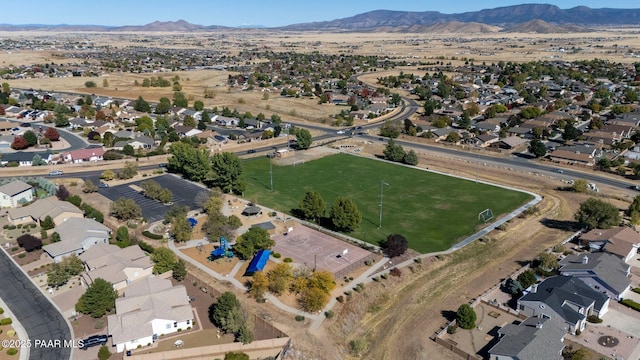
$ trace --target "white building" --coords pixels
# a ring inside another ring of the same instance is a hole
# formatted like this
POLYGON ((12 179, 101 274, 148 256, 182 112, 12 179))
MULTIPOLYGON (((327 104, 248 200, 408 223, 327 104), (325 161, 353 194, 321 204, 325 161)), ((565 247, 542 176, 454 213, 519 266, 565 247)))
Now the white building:
POLYGON ((121 352, 147 346, 156 341, 159 336, 173 333, 181 330, 185 330, 192 326, 194 316, 185 287, 182 285, 172 286, 170 280, 156 277, 147 277, 128 286, 124 292, 124 297, 116 299, 116 314, 108 315, 108 333, 112 338, 113 344, 116 348, 117 352, 121 352))
POLYGON ((30 185, 20 180, 16 180, 11 182, 4 185, 0 186, 0 208, 13 208, 17 206, 22 203, 27 203, 33 201, 33 187, 30 185))

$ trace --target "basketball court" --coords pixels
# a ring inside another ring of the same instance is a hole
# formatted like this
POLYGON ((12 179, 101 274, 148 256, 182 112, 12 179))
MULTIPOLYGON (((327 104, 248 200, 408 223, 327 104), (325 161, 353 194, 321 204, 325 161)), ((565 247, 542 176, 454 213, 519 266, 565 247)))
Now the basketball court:
POLYGON ((305 265, 311 269, 324 270, 332 272, 337 277, 342 276, 347 272, 352 271, 361 266, 365 266, 364 261, 375 257, 375 255, 368 251, 359 247, 340 240, 305 226, 301 225, 297 225, 284 234, 279 234, 271 238, 275 241, 275 245, 272 250, 282 255, 282 258, 291 258, 293 262, 305 265))

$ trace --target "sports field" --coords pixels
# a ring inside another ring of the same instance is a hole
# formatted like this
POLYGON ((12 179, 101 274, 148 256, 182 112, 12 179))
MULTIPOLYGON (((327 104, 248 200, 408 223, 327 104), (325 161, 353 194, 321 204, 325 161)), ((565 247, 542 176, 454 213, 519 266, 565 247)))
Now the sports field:
POLYGON ((482 223, 478 218, 479 212, 488 208, 492 210, 496 217, 511 211, 533 198, 530 195, 497 187, 409 168, 389 163, 343 154, 338 154, 292 166, 273 166, 273 192, 270 191, 270 167, 268 157, 246 160, 243 164, 247 187, 243 197, 253 200, 262 205, 292 214, 292 210, 297 208, 307 191, 315 190, 324 198, 328 215, 331 205, 337 196, 351 197, 357 204, 363 216, 360 227, 349 235, 376 245, 389 234, 400 233, 408 239, 410 248, 422 253, 445 250, 463 238, 475 232, 482 223), (378 229, 380 221, 381 182, 389 185, 383 185, 382 227, 378 229))

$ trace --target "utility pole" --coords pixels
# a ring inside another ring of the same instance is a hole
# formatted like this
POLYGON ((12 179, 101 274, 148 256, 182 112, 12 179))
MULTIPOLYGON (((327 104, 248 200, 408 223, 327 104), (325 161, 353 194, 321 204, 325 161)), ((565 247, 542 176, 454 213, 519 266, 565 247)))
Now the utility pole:
POLYGON ((382 180, 381 181, 381 193, 380 197, 379 214, 379 227, 377 228, 381 228, 382 224, 382 218, 383 200, 383 193, 384 185, 390 186, 389 184, 382 180))

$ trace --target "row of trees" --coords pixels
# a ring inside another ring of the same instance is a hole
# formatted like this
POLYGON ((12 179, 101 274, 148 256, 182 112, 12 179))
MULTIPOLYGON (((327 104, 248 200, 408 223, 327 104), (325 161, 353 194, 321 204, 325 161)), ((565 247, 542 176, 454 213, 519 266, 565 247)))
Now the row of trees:
POLYGON ((147 180, 140 183, 140 187, 144 190, 144 195, 151 199, 157 200, 165 204, 171 202, 173 195, 171 191, 167 188, 163 188, 160 184, 153 180, 147 180))
POLYGON ((409 152, 405 152, 405 151, 401 145, 395 143, 394 139, 390 139, 387 145, 383 151, 384 159, 395 162, 401 162, 410 165, 418 165, 418 157, 414 150, 410 150, 409 152))
MULTIPOLYGON (((335 199, 330 211, 329 218, 334 229, 345 232, 351 232, 358 228, 362 220, 362 214, 353 199, 341 196, 335 199)), ((298 211, 301 217, 319 222, 324 218, 326 205, 324 200, 318 192, 314 191, 308 191, 305 195, 300 204, 298 211)))

